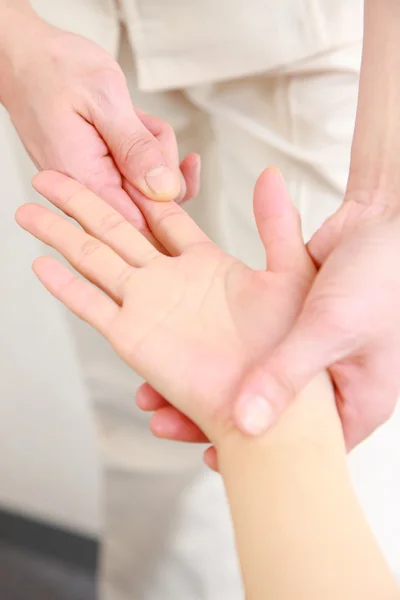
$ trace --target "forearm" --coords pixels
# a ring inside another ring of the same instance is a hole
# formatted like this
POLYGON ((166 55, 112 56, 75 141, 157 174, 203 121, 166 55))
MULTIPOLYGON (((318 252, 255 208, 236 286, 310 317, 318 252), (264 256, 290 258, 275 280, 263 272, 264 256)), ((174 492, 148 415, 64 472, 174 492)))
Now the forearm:
POLYGON ((275 600, 356 600, 398 600, 400 595, 359 508, 348 475, 345 450, 332 392, 325 379, 314 381, 271 431, 263 439, 251 439, 235 434, 222 440, 218 448, 220 470, 224 480, 231 507, 247 600, 264 600, 269 597, 275 600))
POLYGON ((348 192, 360 194, 360 201, 375 199, 393 197, 393 202, 400 204, 400 2, 396 0, 365 0, 364 41, 358 107, 352 153, 348 192))

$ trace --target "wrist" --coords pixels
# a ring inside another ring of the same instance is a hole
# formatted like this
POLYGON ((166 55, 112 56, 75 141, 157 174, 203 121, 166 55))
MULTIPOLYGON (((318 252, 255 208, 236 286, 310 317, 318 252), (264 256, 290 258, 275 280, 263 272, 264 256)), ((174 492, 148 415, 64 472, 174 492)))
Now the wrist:
POLYGON ((399 175, 396 173, 392 175, 390 169, 384 168, 380 168, 375 166, 375 168, 351 168, 345 194, 346 199, 354 202, 359 205, 371 207, 376 207, 376 211, 377 215, 388 210, 396 214, 400 208, 400 184, 399 175))
POLYGON ((41 38, 37 33, 38 28, 42 28, 45 23, 35 12, 28 2, 20 2, 12 3, 7 1, 3 7, 0 0, 0 18, 2 25, 0 32, 0 103, 6 104, 13 86, 13 82, 20 72, 23 71, 33 48, 41 38))
POLYGON ((235 452, 251 455, 261 452, 280 453, 294 455, 301 453, 328 453, 332 452, 345 459, 346 453, 341 424, 336 407, 333 389, 328 373, 324 372, 313 379, 285 411, 275 425, 270 428, 264 435, 253 438, 242 433, 233 426, 221 430, 213 442, 217 449, 219 456, 228 456, 235 452))

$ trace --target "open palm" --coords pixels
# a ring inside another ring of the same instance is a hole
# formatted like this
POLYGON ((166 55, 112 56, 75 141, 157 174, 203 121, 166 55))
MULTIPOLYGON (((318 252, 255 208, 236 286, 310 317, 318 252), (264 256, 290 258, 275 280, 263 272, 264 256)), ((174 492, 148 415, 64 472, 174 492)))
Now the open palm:
POLYGON ((38 205, 26 205, 17 212, 17 222, 36 237, 55 248, 93 285, 76 277, 65 267, 51 258, 42 258, 35 261, 34 270, 47 289, 77 315, 98 329, 111 343, 120 356, 152 385, 155 390, 196 423, 210 440, 215 440, 221 429, 231 425, 231 404, 237 387, 247 371, 282 339, 294 323, 313 278, 313 268, 302 241, 298 215, 284 191, 279 174, 271 168, 260 178, 255 191, 255 215, 261 238, 268 253, 269 271, 254 271, 213 244, 182 209, 174 203, 161 204, 144 201, 139 206, 154 236, 171 256, 162 254, 130 224, 107 204, 80 184, 62 175, 52 172, 41 173, 35 178, 34 187, 55 205, 82 225, 83 231, 56 213, 38 205))

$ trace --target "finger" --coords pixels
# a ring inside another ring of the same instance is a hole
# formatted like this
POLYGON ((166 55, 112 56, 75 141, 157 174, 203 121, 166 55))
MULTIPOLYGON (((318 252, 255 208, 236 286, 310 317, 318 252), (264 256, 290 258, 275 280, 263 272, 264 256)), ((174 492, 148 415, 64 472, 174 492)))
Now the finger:
POLYGON ((159 255, 155 247, 120 214, 95 194, 76 181, 56 172, 41 172, 33 178, 33 187, 54 205, 68 215, 76 220, 86 231, 96 238, 104 242, 121 256, 127 262, 133 266, 142 267, 159 255))
POLYGON ((108 148, 93 125, 93 124, 73 113, 62 113, 59 119, 61 128, 55 139, 57 143, 44 149, 45 157, 41 162, 40 168, 52 169, 62 172, 83 184, 105 200, 139 230, 145 230, 145 222, 139 210, 131 201, 128 195, 122 188, 122 179, 108 148), (62 139, 62 146, 59 145, 58 138, 62 139))
POLYGON ((399 389, 397 371, 400 357, 393 347, 384 350, 376 348, 372 351, 368 349, 346 361, 333 365, 329 370, 335 384, 336 405, 341 419, 346 446, 349 451, 367 438, 378 428, 390 419, 396 407, 399 396, 399 389))
POLYGON ((190 154, 180 163, 180 170, 186 186, 182 186, 182 191, 180 196, 175 200, 179 205, 194 198, 198 195, 200 188, 201 162, 200 156, 196 154, 190 154))
POLYGON ((300 217, 285 188, 283 179, 278 169, 271 167, 263 172, 257 181, 254 192, 254 211, 257 227, 267 255, 268 270, 279 272, 288 271, 298 273, 312 274, 314 270, 312 263, 307 253, 302 236, 300 217))
POLYGON ((211 446, 204 452, 203 459, 206 465, 207 466, 212 470, 218 473, 219 472, 218 461, 217 452, 215 447, 211 446))
MULTIPOLYGON (((102 90, 102 102, 93 104, 90 109, 90 117, 97 130, 105 141, 120 171, 127 180, 147 197, 154 200, 163 201, 173 200, 179 195, 181 183, 177 161, 172 160, 171 148, 165 149, 158 139, 149 131, 135 112, 131 100, 127 86, 122 74, 117 73, 113 84, 106 91, 102 90)), ((172 138, 173 134, 169 125, 164 123, 164 137, 172 138)))
POLYGON ((41 282, 50 293, 64 304, 68 309, 80 318, 96 329, 107 338, 111 327, 119 312, 119 307, 99 290, 87 282, 79 279, 75 276, 63 265, 59 263, 54 259, 47 257, 43 257, 36 260, 33 265, 33 269, 36 275, 41 282))
POLYGON ((165 407, 170 406, 170 403, 147 383, 145 383, 138 388, 136 395, 136 402, 138 407, 142 410, 148 412, 153 412, 165 407))
POLYGON ((356 411, 353 406, 348 405, 353 403, 353 399, 347 398, 342 400, 338 403, 339 413, 343 428, 343 432, 346 444, 346 449, 349 452, 372 435, 378 429, 385 424, 392 416, 398 399, 398 395, 391 398, 391 402, 390 411, 386 405, 380 409, 379 405, 383 395, 381 388, 378 393, 368 398, 367 402, 358 405, 356 411))
POLYGON ((153 434, 157 437, 176 441, 194 443, 207 443, 209 440, 197 426, 188 418, 172 406, 167 406, 155 412, 150 422, 150 427, 153 434))
POLYGON ((303 311, 294 327, 288 335, 269 357, 249 374, 242 386, 234 407, 234 419, 237 426, 246 434, 255 436, 265 433, 279 418, 282 413, 308 383, 317 375, 352 352, 352 340, 342 331, 322 315, 319 317, 313 309, 313 304, 306 301, 303 311))
POLYGON ((161 119, 153 115, 148 114, 136 106, 134 111, 144 126, 160 143, 166 156, 167 156, 170 163, 177 166, 179 163, 179 152, 176 137, 172 127, 161 119))
POLYGON ((52 247, 63 255, 76 270, 119 302, 123 300, 125 286, 134 269, 106 245, 79 229, 64 218, 50 210, 39 205, 28 204, 17 210, 16 219, 19 225, 38 239, 52 247))
POLYGON ((329 256, 346 234, 353 229, 354 225, 360 224, 363 219, 369 215, 368 211, 364 211, 365 207, 357 201, 346 196, 344 201, 337 211, 327 219, 315 233, 307 245, 308 251, 318 269, 325 263, 329 256))
MULTIPOLYGON (((177 166, 179 162, 179 157, 177 141, 173 129, 160 119, 148 114, 137 108, 134 109, 136 113, 145 127, 150 131, 160 143, 164 152, 168 158, 169 164, 177 166)), ((180 175, 181 185, 179 194, 174 200, 180 204, 187 200, 194 198, 198 193, 200 182, 200 168, 201 164, 199 155, 193 153, 188 155, 180 164, 180 175)))
POLYGON ((142 195, 138 193, 127 183, 127 190, 143 214, 152 233, 157 240, 166 250, 172 256, 177 256, 192 246, 205 243, 212 243, 208 237, 179 205, 175 202, 165 203, 158 203, 148 202, 142 195))
POLYGON ((117 211, 117 213, 121 215, 139 232, 160 252, 164 254, 166 253, 162 246, 156 241, 147 224, 140 210, 134 203, 132 199, 124 188, 124 180, 123 180, 120 187, 102 186, 88 186, 92 191, 117 211))
POLYGON ((323 264, 339 242, 340 238, 344 231, 346 220, 349 215, 350 204, 344 203, 338 210, 336 213, 329 217, 315 233, 307 245, 308 251, 318 269, 323 264))
POLYGON ((117 211, 117 213, 124 217, 131 225, 151 242, 152 240, 152 236, 148 228, 145 220, 142 214, 136 205, 132 201, 128 194, 123 188, 123 181, 118 185, 103 185, 98 181, 97 185, 92 183, 89 185, 79 177, 75 178, 84 184, 98 196, 117 211))

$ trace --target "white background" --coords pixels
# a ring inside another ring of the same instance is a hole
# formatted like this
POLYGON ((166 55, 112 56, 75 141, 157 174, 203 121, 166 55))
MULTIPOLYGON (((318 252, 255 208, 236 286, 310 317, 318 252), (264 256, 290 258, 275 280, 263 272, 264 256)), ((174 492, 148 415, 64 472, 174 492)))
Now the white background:
POLYGON ((29 189, 22 184, 13 155, 14 143, 7 117, 0 107, 0 130, 2 138, 0 148, 0 239, 1 249, 0 274, 0 506, 42 517, 87 533, 98 533, 100 526, 99 495, 99 467, 93 427, 86 395, 80 380, 71 342, 60 307, 38 283, 30 268, 34 258, 43 253, 43 247, 14 224, 14 210, 26 200, 32 200, 29 189))

